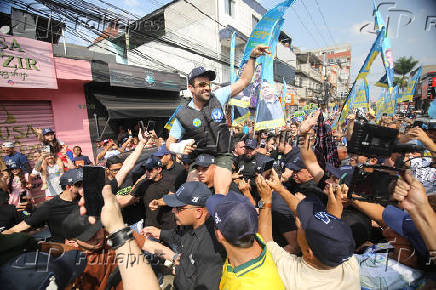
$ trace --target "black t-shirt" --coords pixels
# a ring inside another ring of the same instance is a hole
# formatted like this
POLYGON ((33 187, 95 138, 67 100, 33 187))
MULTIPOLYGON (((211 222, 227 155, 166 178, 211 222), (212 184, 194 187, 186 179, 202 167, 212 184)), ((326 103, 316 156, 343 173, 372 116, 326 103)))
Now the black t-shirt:
POLYGON ((0 228, 4 227, 4 229, 8 229, 15 225, 19 223, 23 220, 24 216, 22 212, 18 212, 14 206, 9 204, 5 204, 1 206, 0 207, 0 228))
POLYGON ((166 182, 164 178, 162 178, 157 182, 150 180, 143 180, 139 182, 136 186, 135 191, 135 195, 143 195, 143 202, 145 210, 145 221, 144 226, 153 226, 157 227, 161 229, 173 229, 176 225, 172 208, 167 206, 159 207, 159 209, 153 211, 149 208, 149 204, 152 200, 161 198, 170 192, 169 191, 174 188, 166 182))
POLYGON ((52 236, 51 241, 64 243, 66 234, 63 226, 62 225, 65 219, 74 209, 78 207, 77 200, 73 200, 72 202, 61 199, 60 196, 57 196, 52 199, 44 203, 40 206, 29 216, 25 218, 25 222, 30 226, 37 227, 47 223, 49 227, 52 236))
POLYGON ((187 173, 184 166, 176 162, 173 162, 173 166, 169 169, 165 168, 163 169, 162 173, 165 184, 166 182, 170 187, 170 191, 174 193, 175 193, 180 186, 186 182, 187 174, 187 173))

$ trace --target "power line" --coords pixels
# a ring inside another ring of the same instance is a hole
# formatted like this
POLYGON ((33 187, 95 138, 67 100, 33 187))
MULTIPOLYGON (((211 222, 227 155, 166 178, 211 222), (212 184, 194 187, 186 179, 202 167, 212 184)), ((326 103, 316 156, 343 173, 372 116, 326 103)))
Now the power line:
POLYGON ((314 42, 316 42, 318 46, 320 46, 319 42, 315 39, 313 35, 305 25, 302 21, 296 10, 293 6, 291 6, 299 21, 303 27, 311 37, 312 38, 314 42))
POLYGON ((320 36, 322 40, 323 42, 324 40, 325 45, 328 46, 328 45, 325 39, 324 38, 324 37, 320 31, 320 30, 317 26, 317 25, 314 20, 310 12, 305 3, 305 1, 301 1, 302 4, 306 11, 309 16, 310 19, 314 26, 316 31, 317 31, 320 36))
POLYGON ((326 20, 317 0, 314 0, 317 6, 319 12, 323 20, 324 24, 327 29, 329 35, 334 44, 336 45, 336 41, 335 41, 329 28, 327 24, 326 20))

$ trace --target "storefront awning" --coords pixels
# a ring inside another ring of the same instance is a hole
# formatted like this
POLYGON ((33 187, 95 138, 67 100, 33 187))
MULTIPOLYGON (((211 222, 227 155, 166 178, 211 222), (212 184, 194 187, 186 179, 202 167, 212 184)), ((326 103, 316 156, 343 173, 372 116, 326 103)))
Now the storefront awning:
POLYGON ((93 94, 100 103, 105 106, 109 116, 109 119, 144 118, 151 116, 156 117, 164 117, 169 118, 173 113, 179 104, 177 101, 153 99, 154 100, 133 98, 119 98, 113 95, 93 94))

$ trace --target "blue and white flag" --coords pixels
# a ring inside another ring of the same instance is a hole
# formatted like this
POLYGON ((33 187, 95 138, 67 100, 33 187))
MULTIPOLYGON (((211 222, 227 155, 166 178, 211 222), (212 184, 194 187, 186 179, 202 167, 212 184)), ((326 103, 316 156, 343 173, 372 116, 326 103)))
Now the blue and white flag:
POLYGON ((363 79, 358 87, 354 96, 354 99, 351 106, 353 108, 365 108, 369 110, 369 88, 368 83, 366 79, 363 79))
MULTIPOLYGON (((248 120, 250 116, 249 103, 249 99, 242 94, 240 94, 230 99, 229 105, 232 105, 232 126, 235 126, 248 120)), ((230 81, 232 84, 237 80, 236 73, 234 68, 235 58, 235 52, 236 34, 235 30, 232 35, 230 50, 230 81)))
POLYGON ((412 102, 413 100, 414 95, 416 87, 416 85, 419 79, 422 72, 422 67, 419 67, 414 76, 409 80, 408 85, 406 89, 401 95, 400 100, 399 98, 398 102, 412 102))
POLYGON ((387 30, 383 19, 381 15, 376 6, 375 0, 373 0, 373 12, 375 16, 375 21, 376 29, 377 33, 383 33, 383 40, 381 50, 381 54, 386 73, 376 85, 382 87, 387 87, 390 93, 392 94, 394 73, 393 68, 394 65, 393 60, 392 50, 391 46, 390 39, 387 34, 387 30))
POLYGON ((251 34, 250 39, 253 39, 253 44, 254 48, 258 44, 264 44, 268 46, 272 54, 264 55, 258 59, 262 63, 262 67, 260 81, 260 93, 256 109, 255 126, 255 131, 266 129, 282 127, 285 123, 284 118, 284 113, 280 101, 280 97, 275 86, 274 77, 274 69, 273 67, 279 35, 284 22, 283 15, 286 10, 295 0, 287 0, 279 4, 267 12, 258 23, 251 34))

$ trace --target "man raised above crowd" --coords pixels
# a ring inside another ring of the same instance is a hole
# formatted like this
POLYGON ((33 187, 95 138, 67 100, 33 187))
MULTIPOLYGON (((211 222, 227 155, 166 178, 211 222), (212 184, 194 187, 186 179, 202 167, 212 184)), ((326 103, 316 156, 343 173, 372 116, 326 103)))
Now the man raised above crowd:
POLYGON ((231 182, 232 166, 232 155, 228 147, 230 146, 230 133, 227 127, 225 115, 223 109, 224 105, 228 102, 229 98, 235 96, 241 92, 248 86, 253 76, 256 58, 269 52, 268 47, 259 45, 250 52, 250 58, 247 63, 239 80, 229 86, 216 90, 212 95, 211 90, 211 83, 215 78, 215 71, 207 71, 202 67, 194 68, 188 76, 188 87, 192 94, 193 98, 191 102, 177 113, 166 144, 168 150, 181 155, 184 151, 191 152, 196 149, 199 152, 208 152, 216 155, 217 166, 214 178, 215 192, 221 194, 227 194, 231 182), (196 144, 189 143, 188 139, 194 139, 196 144), (183 137, 184 141, 177 144, 176 141, 182 139, 183 137))

